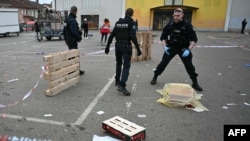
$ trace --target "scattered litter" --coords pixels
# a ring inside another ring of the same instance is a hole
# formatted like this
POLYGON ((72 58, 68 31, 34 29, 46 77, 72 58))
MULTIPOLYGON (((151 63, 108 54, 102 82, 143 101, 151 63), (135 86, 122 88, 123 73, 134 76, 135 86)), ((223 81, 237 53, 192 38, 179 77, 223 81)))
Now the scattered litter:
POLYGON ((191 110, 198 112, 202 112, 205 111, 205 110, 201 108, 195 107, 193 105, 189 104, 188 103, 185 107, 186 109, 191 110))
POLYGON ((7 106, 0 104, 0 108, 1 106, 2 108, 7 106))
POLYGON ((92 141, 122 141, 108 136, 100 137, 96 135, 95 136, 94 134, 93 139, 92 141))
POLYGON ((139 118, 146 118, 146 115, 142 114, 138 115, 139 118))
POLYGON ((0 114, 0 118, 6 118, 8 116, 5 114, 0 114))
POLYGON ((52 117, 52 114, 45 114, 44 117, 52 117))
POLYGON ((15 79, 8 80, 9 83, 20 80, 17 78, 15 79))
POLYGON ((126 114, 128 115, 129 112, 131 107, 132 102, 128 102, 127 100, 126 105, 126 114))
POLYGON ((250 104, 246 102, 244 104, 248 106, 250 106, 250 104))
POLYGON ((230 106, 239 105, 234 103, 229 103, 226 105, 230 106))
MULTIPOLYGON (((10 96, 10 93, 6 92, 3 92, 3 95, 6 96, 10 96)), ((1 108, 1 104, 0 106, 1 108)))
POLYGON ((101 115, 105 113, 104 111, 98 111, 97 114, 101 115))
POLYGON ((246 64, 243 66, 247 67, 250 67, 250 64, 246 64))
POLYGON ((203 112, 205 110, 201 108, 194 108, 191 110, 198 112, 203 112))
POLYGON ((201 97, 204 95, 202 94, 196 94, 201 97))
POLYGON ((246 96, 248 94, 239 94, 242 96, 246 96))
POLYGON ((46 54, 43 52, 38 52, 35 54, 40 55, 46 54))
POLYGON ((222 73, 218 73, 218 75, 222 75, 222 73))
POLYGON ((221 107, 224 109, 228 109, 228 107, 226 106, 221 107))

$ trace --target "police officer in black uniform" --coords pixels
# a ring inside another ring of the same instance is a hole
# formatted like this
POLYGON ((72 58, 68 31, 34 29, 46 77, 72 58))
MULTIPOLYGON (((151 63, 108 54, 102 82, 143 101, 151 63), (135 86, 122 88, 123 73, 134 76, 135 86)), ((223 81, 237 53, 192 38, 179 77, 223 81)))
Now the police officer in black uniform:
POLYGON ((137 55, 139 56, 141 55, 141 51, 136 37, 136 27, 135 23, 132 18, 134 12, 132 8, 128 8, 125 14, 125 18, 120 18, 116 23, 114 28, 109 37, 108 42, 105 49, 105 53, 108 54, 109 52, 110 44, 111 44, 114 37, 116 38, 115 48, 116 62, 116 77, 115 75, 116 82, 115 82, 117 87, 118 86, 117 90, 121 92, 125 95, 131 95, 131 94, 126 88, 126 83, 128 79, 131 62, 132 50, 131 41, 131 39, 134 44, 137 50, 137 55), (123 64, 123 68, 122 70, 122 66, 123 64))
POLYGON ((164 52, 164 54, 162 60, 154 72, 154 74, 153 78, 151 82, 152 85, 155 85, 157 81, 157 78, 164 70, 173 57, 177 54, 179 55, 181 59, 184 64, 187 71, 193 83, 192 86, 195 90, 199 91, 203 90, 199 84, 198 83, 197 78, 198 74, 195 71, 195 67, 193 66, 191 49, 195 46, 196 42, 198 41, 196 33, 195 33, 191 24, 184 21, 183 18, 184 14, 182 8, 178 8, 174 10, 174 14, 173 15, 174 21, 169 22, 164 28, 160 38, 163 46, 164 52))
MULTIPOLYGON (((72 6, 71 9, 70 13, 68 17, 65 21, 65 23, 64 30, 63 30, 65 42, 67 45, 69 49, 69 50, 74 49, 78 49, 78 42, 81 42, 82 38, 82 33, 76 20, 77 8, 76 6, 72 6)), ((81 70, 80 71, 80 75, 83 75, 85 72, 81 70)))

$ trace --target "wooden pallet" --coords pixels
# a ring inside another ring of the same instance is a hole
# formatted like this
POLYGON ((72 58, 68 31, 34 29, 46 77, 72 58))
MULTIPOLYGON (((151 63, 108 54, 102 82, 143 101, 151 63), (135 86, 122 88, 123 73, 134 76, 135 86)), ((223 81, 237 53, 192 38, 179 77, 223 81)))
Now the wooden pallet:
POLYGON ((107 120, 103 121, 102 126, 102 128, 108 131, 118 137, 124 141, 133 141, 144 140, 146 136, 145 133, 146 133, 146 129, 145 128, 138 125, 129 121, 118 116, 116 116, 112 118, 107 120))
POLYGON ((80 58, 79 59, 80 55, 79 50, 76 49, 72 50, 68 50, 63 52, 55 53, 48 55, 44 56, 43 59, 46 62, 48 62, 47 68, 47 72, 44 75, 45 80, 49 80, 49 89, 44 93, 48 96, 53 96, 70 87, 74 85, 79 82, 79 78, 80 58))
POLYGON ((137 56, 137 50, 134 45, 133 43, 132 47, 132 53, 131 62, 138 62, 148 60, 152 59, 151 58, 151 49, 152 37, 152 33, 150 32, 137 32, 137 38, 139 45, 140 43, 140 48, 142 52, 142 55, 141 56, 137 56))

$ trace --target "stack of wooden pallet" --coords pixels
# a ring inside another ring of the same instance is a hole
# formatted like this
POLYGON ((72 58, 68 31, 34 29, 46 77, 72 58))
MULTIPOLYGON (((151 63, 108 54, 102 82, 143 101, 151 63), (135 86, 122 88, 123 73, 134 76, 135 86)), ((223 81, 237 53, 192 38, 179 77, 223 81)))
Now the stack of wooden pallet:
POLYGON ((142 55, 141 56, 137 56, 137 50, 134 45, 133 43, 133 46, 132 55, 131 62, 138 62, 148 60, 152 59, 151 58, 151 49, 152 37, 152 33, 150 32, 137 32, 137 38, 139 45, 140 43, 140 48, 142 52, 142 55))
POLYGON ((80 55, 79 51, 77 49, 73 50, 70 50, 62 52, 50 54, 43 57, 43 61, 48 62, 47 68, 46 66, 47 71, 44 75, 45 80, 49 80, 49 89, 44 93, 48 96, 53 96, 79 82, 79 77, 80 59, 80 55))

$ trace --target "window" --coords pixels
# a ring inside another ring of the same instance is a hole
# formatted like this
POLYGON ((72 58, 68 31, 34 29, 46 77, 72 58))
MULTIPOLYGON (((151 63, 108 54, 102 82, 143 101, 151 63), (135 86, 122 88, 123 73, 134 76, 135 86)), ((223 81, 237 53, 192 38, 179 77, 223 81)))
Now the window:
POLYGON ((183 0, 165 0, 165 5, 183 5, 183 0))

